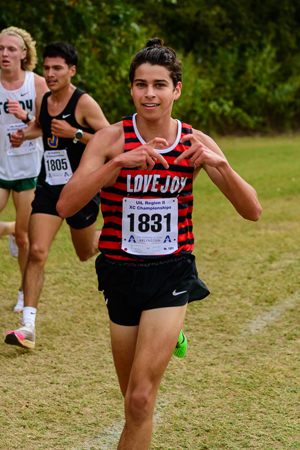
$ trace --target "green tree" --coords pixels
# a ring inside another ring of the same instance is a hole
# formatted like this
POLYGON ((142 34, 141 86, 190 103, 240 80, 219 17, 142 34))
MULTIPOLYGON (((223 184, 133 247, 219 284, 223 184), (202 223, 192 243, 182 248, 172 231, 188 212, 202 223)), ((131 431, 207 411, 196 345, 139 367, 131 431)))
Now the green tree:
POLYGON ((98 101, 109 120, 113 123, 134 109, 129 93, 128 70, 132 55, 145 46, 147 38, 157 36, 163 38, 166 44, 175 48, 183 60, 183 94, 175 106, 177 116, 208 132, 216 131, 223 133, 257 131, 281 131, 300 128, 300 27, 300 2, 293 0, 266 0, 262 2, 254 0, 146 0, 138 3, 134 0, 58 0, 30 1, 16 0, 7 4, 0 0, 0 28, 15 25, 30 31, 37 42, 39 59, 38 72, 42 73, 42 53, 44 45, 56 40, 66 40, 76 46, 80 55, 77 78, 73 81, 88 92, 98 101))
MULTIPOLYGON (((299 127, 300 117, 300 30, 298 25, 300 20, 300 3, 293 0, 266 0, 262 2, 255 0, 145 0, 138 10, 143 13, 142 24, 148 28, 152 36, 158 35, 164 39, 166 44, 172 46, 183 55, 184 69, 184 87, 183 96, 178 103, 182 112, 193 123, 205 128, 206 131, 232 132, 238 130, 280 131, 299 127)), ((134 0, 128 0, 133 6, 134 0)))
POLYGON ((76 46, 79 54, 79 63, 74 83, 79 87, 85 90, 98 101, 110 122, 118 121, 124 115, 129 113, 133 109, 129 91, 128 70, 132 55, 144 44, 144 29, 137 24, 140 15, 136 9, 119 0, 100 1, 80 0, 33 0, 26 2, 19 0, 9 3, 0 0, 1 13, 0 20, 0 29, 12 26, 23 28, 30 32, 36 41, 39 59, 37 72, 42 74, 42 55, 44 46, 51 42, 65 40, 76 46))

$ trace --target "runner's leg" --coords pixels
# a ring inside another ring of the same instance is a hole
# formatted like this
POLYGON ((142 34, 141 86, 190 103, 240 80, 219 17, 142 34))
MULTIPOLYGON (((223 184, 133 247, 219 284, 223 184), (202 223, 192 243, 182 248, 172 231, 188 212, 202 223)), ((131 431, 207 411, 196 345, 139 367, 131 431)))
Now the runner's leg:
POLYGON ((126 423, 119 443, 118 450, 148 450, 151 441, 153 413, 158 389, 162 378, 175 348, 185 315, 187 305, 178 307, 165 308, 143 311, 137 331, 132 327, 131 333, 124 331, 125 327, 112 324, 111 328, 112 336, 112 348, 116 367, 122 391, 125 392, 125 413, 126 423), (136 334, 136 343, 134 346, 135 338, 136 334), (128 349, 131 344, 132 348, 128 349))
POLYGON ((70 228, 73 245, 75 249, 77 255, 82 262, 87 260, 98 252, 98 243, 100 235, 100 230, 95 230, 96 222, 92 223, 94 224, 82 229, 75 229, 71 227, 70 228))
POLYGON ((42 290, 43 282, 44 266, 46 262, 50 248, 54 238, 62 223, 62 219, 57 216, 38 213, 31 216, 29 224, 29 237, 30 247, 27 265, 26 266, 24 280, 24 298, 23 321, 22 326, 16 330, 11 330, 6 333, 5 343, 12 345, 16 345, 25 348, 35 348, 35 323, 38 301, 42 290))
POLYGON ((64 220, 57 216, 46 214, 36 213, 31 216, 29 224, 29 235, 30 247, 27 265, 26 266, 24 281, 24 306, 28 306, 37 308, 38 301, 42 290, 44 273, 44 266, 47 260, 50 249, 55 236, 64 220))
POLYGON ((4 209, 7 203, 9 197, 10 191, 11 190, 5 189, 0 188, 0 212, 4 209))
POLYGON ((29 243, 28 232, 29 222, 31 211, 31 204, 33 200, 34 196, 34 189, 30 189, 19 192, 13 191, 12 195, 16 210, 16 220, 15 235, 16 243, 19 249, 18 256, 18 261, 21 274, 21 283, 20 290, 23 290, 23 284, 24 274, 26 266, 28 256, 29 248, 29 243))
MULTIPOLYGON (((0 237, 7 235, 14 234, 15 230, 15 222, 4 222, 0 221, 0 237)), ((11 190, 0 188, 0 212, 4 209, 7 203, 9 197, 10 191, 11 190)))
POLYGON ((4 236, 13 235, 15 234, 15 222, 4 222, 0 221, 0 237, 4 236))
POLYGON ((131 370, 134 358, 137 338, 138 332, 138 326, 124 326, 118 325, 110 321, 110 328, 112 348, 113 352, 113 356, 120 387, 123 395, 125 397, 128 385, 131 370))

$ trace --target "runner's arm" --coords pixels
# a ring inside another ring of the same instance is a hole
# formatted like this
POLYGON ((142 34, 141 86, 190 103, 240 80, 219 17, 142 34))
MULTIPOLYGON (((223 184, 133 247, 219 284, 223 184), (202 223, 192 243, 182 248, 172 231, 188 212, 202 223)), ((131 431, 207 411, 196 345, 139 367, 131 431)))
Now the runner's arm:
POLYGON ((119 129, 115 126, 111 126, 106 129, 97 132, 89 142, 85 149, 78 167, 72 177, 64 187, 56 204, 56 208, 60 216, 64 218, 72 216, 90 201, 101 189, 105 184, 109 182, 114 174, 119 172, 120 169, 113 160, 106 162, 109 158, 109 149, 113 144, 116 148, 120 145, 120 151, 122 151, 122 143, 119 129))
POLYGON ((42 130, 40 126, 39 122, 37 118, 39 115, 40 107, 43 95, 41 95, 36 98, 36 116, 35 120, 32 120, 25 129, 21 128, 20 128, 15 132, 11 135, 11 137, 10 141, 13 147, 18 148, 16 147, 20 147, 25 140, 31 140, 43 136, 42 130))
POLYGON ((187 135, 183 137, 182 142, 190 139, 192 146, 183 153, 176 161, 177 163, 185 157, 190 159, 190 164, 195 167, 195 174, 197 175, 202 166, 210 178, 213 182, 233 205, 238 213, 244 218, 249 220, 256 221, 259 219, 262 209, 258 199, 257 194, 254 188, 232 169, 224 154, 214 141, 209 137, 197 130, 193 130, 193 135, 187 135))
MULTIPOLYGON (((8 98, 7 97, 8 105, 8 109, 9 113, 14 115, 17 118, 23 121, 24 123, 27 119, 27 115, 28 111, 24 110, 19 102, 20 101, 15 101, 8 98)), ((34 75, 35 90, 38 97, 38 95, 43 95, 44 93, 48 91, 48 89, 44 78, 35 74, 34 75)), ((30 123, 36 119, 33 115, 33 119, 29 122, 27 123, 30 123)))
POLYGON ((44 77, 40 76, 35 73, 34 74, 34 80, 36 93, 37 97, 44 94, 49 91, 44 77))
POLYGON ((155 151, 155 144, 160 143, 167 144, 165 140, 160 138, 156 138, 146 144, 142 145, 135 149, 124 153, 124 135, 122 121, 97 132, 85 149, 78 168, 72 177, 62 190, 59 200, 56 206, 58 212, 63 218, 72 216, 91 200, 103 187, 114 183, 122 167, 130 168, 137 167, 144 170, 151 170, 158 159, 165 168, 169 167, 164 157, 155 151))
MULTIPOLYGON (((14 115, 16 118, 21 120, 22 121, 26 121, 28 112, 22 108, 21 103, 20 105, 19 101, 15 101, 8 98, 7 99, 7 105, 8 111, 9 113, 14 115)), ((34 121, 34 116, 33 119, 34 121)))
MULTIPOLYGON (((97 102, 88 94, 85 94, 80 97, 77 107, 80 118, 82 122, 78 122, 83 124, 87 127, 94 129, 92 130, 98 131, 110 125, 105 116, 101 108, 97 102)), ((77 115, 77 111, 75 111, 75 115, 77 115)))

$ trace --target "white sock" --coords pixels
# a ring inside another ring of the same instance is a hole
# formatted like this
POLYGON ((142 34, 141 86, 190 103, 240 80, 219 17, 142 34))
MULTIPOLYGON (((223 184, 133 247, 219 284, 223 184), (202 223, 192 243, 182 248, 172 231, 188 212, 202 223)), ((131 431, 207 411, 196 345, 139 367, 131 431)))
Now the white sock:
POLYGON ((34 330, 35 328, 35 321, 37 309, 32 307, 24 307, 23 312, 23 321, 25 324, 30 322, 34 330))
POLYGON ((24 296, 23 291, 19 289, 18 291, 18 295, 17 304, 16 306, 21 306, 23 310, 24 304, 24 296))

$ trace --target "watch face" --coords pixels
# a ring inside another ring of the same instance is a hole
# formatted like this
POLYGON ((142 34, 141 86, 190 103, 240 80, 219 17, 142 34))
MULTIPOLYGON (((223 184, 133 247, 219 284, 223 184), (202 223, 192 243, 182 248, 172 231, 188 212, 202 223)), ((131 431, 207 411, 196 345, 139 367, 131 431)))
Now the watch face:
POLYGON ((33 116, 29 111, 27 115, 27 120, 29 121, 33 120, 33 116))
POLYGON ((82 130, 77 130, 75 134, 75 138, 78 140, 79 140, 83 137, 83 133, 82 130))

